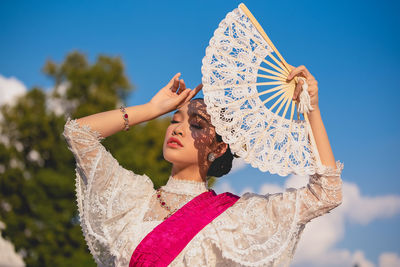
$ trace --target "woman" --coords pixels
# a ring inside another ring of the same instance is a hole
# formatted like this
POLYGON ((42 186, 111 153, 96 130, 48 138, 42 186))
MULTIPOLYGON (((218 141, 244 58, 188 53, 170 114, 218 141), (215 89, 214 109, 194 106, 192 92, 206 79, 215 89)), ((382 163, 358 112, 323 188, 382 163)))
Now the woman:
MULTIPOLYGON (((291 70, 288 81, 299 75, 306 78, 313 109, 308 115, 322 163, 326 166, 323 173, 312 175, 307 186, 296 190, 291 189, 279 194, 260 195, 247 193, 240 197, 228 193, 217 195, 207 188, 207 175, 221 176, 230 171, 233 157, 228 147, 215 132, 202 99, 192 99, 201 89, 201 85, 192 90, 187 88, 179 73, 146 104, 104 112, 75 120, 67 120, 64 135, 77 161, 76 180, 78 205, 82 227, 88 246, 98 265, 105 266, 221 266, 289 266, 301 233, 306 223, 339 205, 342 197, 340 175, 344 164, 335 161, 321 117, 318 105, 318 87, 315 79, 303 65, 291 70), (171 175, 166 185, 155 191, 152 182, 146 175, 138 175, 121 167, 99 142, 104 138, 133 125, 155 118, 176 109, 166 133, 163 148, 164 158, 173 164, 171 175)), ((301 90, 301 81, 295 91, 293 99, 297 99, 301 90)))

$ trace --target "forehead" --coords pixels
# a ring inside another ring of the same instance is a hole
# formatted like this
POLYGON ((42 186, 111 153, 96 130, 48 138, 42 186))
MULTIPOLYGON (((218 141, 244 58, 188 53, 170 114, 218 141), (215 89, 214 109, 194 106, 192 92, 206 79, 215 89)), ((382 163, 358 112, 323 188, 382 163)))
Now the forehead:
POLYGON ((209 122, 210 118, 210 117, 208 113, 207 114, 206 106, 203 100, 201 99, 197 99, 189 102, 182 106, 176 113, 180 113, 184 115, 193 116, 200 115, 207 119, 209 122))

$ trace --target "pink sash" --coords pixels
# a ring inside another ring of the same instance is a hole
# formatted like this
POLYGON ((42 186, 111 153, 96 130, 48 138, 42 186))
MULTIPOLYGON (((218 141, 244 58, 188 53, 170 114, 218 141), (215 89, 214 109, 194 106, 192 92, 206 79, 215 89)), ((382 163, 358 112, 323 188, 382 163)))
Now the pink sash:
POLYGON ((190 201, 163 222, 153 229, 140 243, 136 248, 132 255, 129 266, 166 266, 172 262, 175 258, 185 247, 192 239, 196 234, 214 219, 231 206, 240 198, 232 193, 225 193, 217 195, 213 190, 202 193, 190 201))

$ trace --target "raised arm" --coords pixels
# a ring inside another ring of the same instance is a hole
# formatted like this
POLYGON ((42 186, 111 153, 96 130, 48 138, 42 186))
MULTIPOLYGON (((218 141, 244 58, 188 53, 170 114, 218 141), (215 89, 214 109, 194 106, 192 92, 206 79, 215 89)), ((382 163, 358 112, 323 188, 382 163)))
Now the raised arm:
MULTIPOLYGON (((131 126, 147 121, 151 120, 180 107, 192 98, 202 88, 202 84, 198 86, 193 90, 187 88, 183 80, 178 80, 181 74, 177 73, 170 81, 167 85, 163 88, 146 104, 125 108, 129 122, 129 126, 131 126)), ((121 111, 118 109, 103 112, 78 119, 77 122, 82 126, 88 126, 93 130, 97 132, 104 138, 109 136, 124 129, 125 126, 121 111)))
MULTIPOLYGON (((336 162, 331 148, 326 130, 323 123, 318 103, 318 83, 305 66, 300 66, 292 70, 288 77, 289 80, 297 76, 305 77, 308 84, 308 90, 310 97, 313 110, 308 113, 308 117, 320 157, 322 163, 326 168, 321 173, 317 173, 311 176, 309 183, 306 187, 298 190, 300 207, 299 212, 300 222, 304 223, 327 212, 337 206, 341 204, 342 198, 342 181, 340 176, 344 165, 339 162, 336 162)), ((299 81, 292 99, 296 100, 301 92, 303 81, 299 81)))
MULTIPOLYGON (((322 164, 325 166, 330 166, 334 169, 336 167, 335 160, 329 141, 327 133, 322 120, 320 111, 318 103, 318 83, 305 66, 300 66, 293 69, 289 75, 287 80, 290 80, 297 76, 306 78, 308 86, 308 90, 310 97, 311 101, 311 105, 313 109, 308 115, 309 120, 322 164)), ((302 90, 303 80, 299 80, 293 96, 293 100, 297 100, 302 90)))
MULTIPOLYGON (((70 149, 73 153, 76 159, 78 170, 83 173, 88 177, 93 176, 93 169, 96 162, 98 166, 104 166, 103 162, 100 162, 99 159, 107 160, 112 158, 111 154, 107 152, 100 142, 102 139, 122 130, 125 128, 124 115, 119 109, 103 112, 88 116, 75 120, 69 120, 65 126, 64 135, 68 143, 70 149), (101 153, 104 157, 99 157, 101 153)), ((178 72, 170 81, 167 85, 163 88, 146 104, 128 107, 124 109, 128 115, 129 127, 155 118, 171 111, 182 105, 188 101, 201 89, 201 84, 195 90, 187 89, 183 80, 179 80, 180 74, 178 72)), ((114 161, 115 165, 118 162, 114 161)))

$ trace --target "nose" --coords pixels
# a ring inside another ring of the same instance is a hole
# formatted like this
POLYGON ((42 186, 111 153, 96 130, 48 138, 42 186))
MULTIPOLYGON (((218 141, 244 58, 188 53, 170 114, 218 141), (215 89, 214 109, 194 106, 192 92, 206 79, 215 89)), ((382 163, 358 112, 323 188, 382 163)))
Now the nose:
POLYGON ((174 129, 173 130, 172 135, 179 135, 183 136, 183 132, 181 123, 178 123, 174 129))

